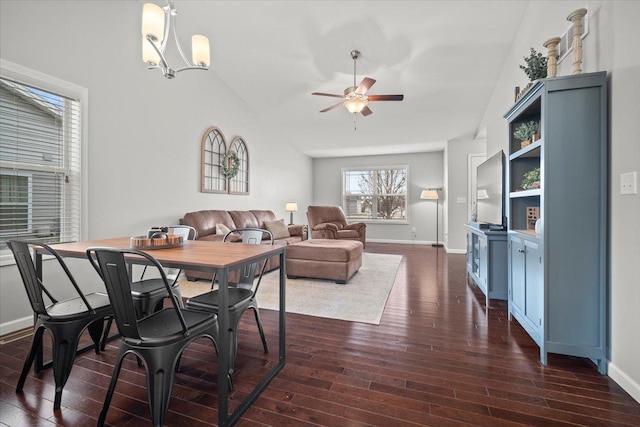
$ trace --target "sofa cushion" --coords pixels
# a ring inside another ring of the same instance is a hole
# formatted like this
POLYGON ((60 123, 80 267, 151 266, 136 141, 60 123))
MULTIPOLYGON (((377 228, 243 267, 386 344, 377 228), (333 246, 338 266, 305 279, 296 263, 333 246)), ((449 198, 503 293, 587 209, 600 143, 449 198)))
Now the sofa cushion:
POLYGON ((279 239, 291 237, 288 229, 284 222, 284 218, 276 221, 265 221, 264 224, 266 229, 272 233, 274 239, 279 239))
POLYGON ((231 229, 236 228, 232 219, 228 212, 223 210, 204 210, 202 211, 190 212, 184 215, 182 222, 183 224, 191 226, 197 229, 199 239, 216 233, 216 224, 221 223, 231 229))
POLYGON ((229 211, 229 214, 232 219, 235 226, 234 228, 261 228, 259 223, 254 214, 249 211, 229 211))

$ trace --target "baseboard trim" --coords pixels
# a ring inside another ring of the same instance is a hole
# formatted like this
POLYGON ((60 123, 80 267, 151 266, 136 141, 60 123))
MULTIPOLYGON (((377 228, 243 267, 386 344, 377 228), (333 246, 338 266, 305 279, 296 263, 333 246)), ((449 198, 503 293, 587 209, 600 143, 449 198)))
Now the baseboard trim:
POLYGON ((23 329, 28 328, 33 326, 33 316, 28 316, 23 318, 14 320, 0 324, 0 336, 6 335, 17 331, 23 329))
POLYGON ((613 362, 609 362, 608 369, 608 376, 612 379, 621 387, 635 400, 640 403, 640 384, 639 384, 631 378, 623 371, 617 367, 613 362))

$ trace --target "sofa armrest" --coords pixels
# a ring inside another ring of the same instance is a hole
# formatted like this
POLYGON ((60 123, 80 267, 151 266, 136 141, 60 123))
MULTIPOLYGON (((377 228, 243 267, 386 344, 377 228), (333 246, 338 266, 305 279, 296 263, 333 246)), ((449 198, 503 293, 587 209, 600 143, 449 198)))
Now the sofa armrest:
POLYGON ((314 226, 312 230, 315 231, 319 231, 323 230, 336 232, 339 230, 338 226, 332 223, 322 223, 315 226, 314 226))
POLYGON ((366 224, 361 222, 356 222, 358 223, 353 223, 347 224, 344 228, 344 229, 349 230, 355 230, 359 232, 360 234, 365 228, 366 230, 366 224))
POLYGON ((294 224, 292 225, 288 225, 288 230, 290 234, 290 236, 298 236, 302 238, 302 240, 307 240, 308 236, 308 229, 307 225, 298 224, 294 224))

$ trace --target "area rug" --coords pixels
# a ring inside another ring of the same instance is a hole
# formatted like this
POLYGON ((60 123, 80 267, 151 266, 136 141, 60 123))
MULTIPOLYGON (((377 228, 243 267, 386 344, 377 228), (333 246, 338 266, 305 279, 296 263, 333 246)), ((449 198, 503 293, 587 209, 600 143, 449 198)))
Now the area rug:
MULTIPOLYGON (((394 282, 402 257, 398 255, 363 253, 362 268, 345 284, 337 284, 333 281, 310 279, 287 279, 286 292, 286 312, 378 325, 394 282)), ((277 310, 279 305, 279 293, 278 288, 279 270, 264 275, 258 294, 258 301, 261 309, 277 310)), ((183 297, 190 297, 208 291, 210 285, 205 282, 194 282, 180 281, 180 286, 183 297)))

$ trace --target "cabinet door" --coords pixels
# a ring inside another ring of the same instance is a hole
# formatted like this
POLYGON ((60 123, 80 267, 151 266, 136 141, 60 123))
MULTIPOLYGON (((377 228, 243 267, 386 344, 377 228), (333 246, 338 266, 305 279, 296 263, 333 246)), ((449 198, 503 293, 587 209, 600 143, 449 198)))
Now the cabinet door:
POLYGON ((466 234, 467 240, 467 253, 466 257, 467 265, 467 271, 472 273, 473 269, 472 270, 473 262, 473 233, 469 231, 468 230, 466 234))
POLYGON ((515 308, 522 313, 524 313, 525 303, 525 250, 523 241, 519 239, 510 239, 510 252, 509 254, 511 263, 510 276, 510 299, 515 308))
POLYGON ((478 238, 479 252, 478 258, 479 266, 479 270, 478 275, 484 291, 486 295, 489 291, 488 282, 488 258, 489 260, 488 251, 488 240, 485 238, 478 238))
POLYGON ((542 254, 540 248, 535 242, 524 241, 525 251, 525 284, 526 288, 525 297, 525 315, 532 323, 538 327, 542 327, 543 293, 543 281, 542 254))

